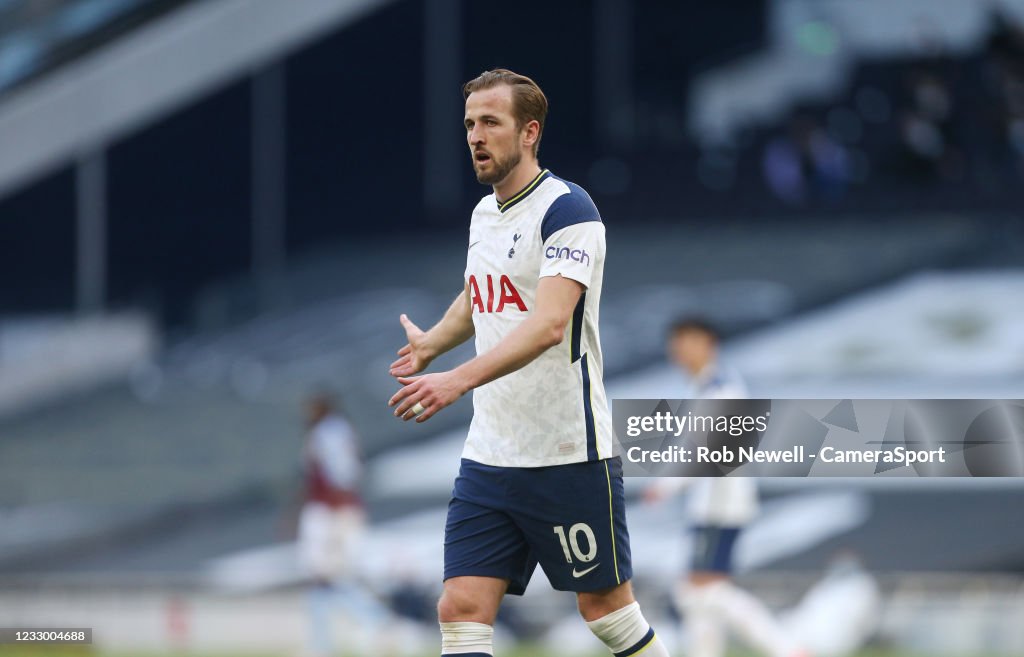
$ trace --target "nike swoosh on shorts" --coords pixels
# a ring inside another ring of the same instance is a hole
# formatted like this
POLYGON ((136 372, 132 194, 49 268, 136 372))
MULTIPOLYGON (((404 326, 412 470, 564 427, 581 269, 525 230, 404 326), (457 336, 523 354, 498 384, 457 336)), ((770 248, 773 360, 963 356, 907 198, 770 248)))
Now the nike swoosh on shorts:
POLYGON ((582 571, 577 571, 574 567, 572 574, 574 578, 579 578, 587 574, 597 568, 601 564, 598 563, 582 571))

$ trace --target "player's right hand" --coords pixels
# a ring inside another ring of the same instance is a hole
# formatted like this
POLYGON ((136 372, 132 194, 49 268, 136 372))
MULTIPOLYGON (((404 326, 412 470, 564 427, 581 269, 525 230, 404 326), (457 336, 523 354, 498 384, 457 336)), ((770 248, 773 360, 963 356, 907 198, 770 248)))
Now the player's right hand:
POLYGON ((395 377, 411 376, 425 369, 434 358, 428 346, 427 334, 411 321, 406 315, 402 314, 399 319, 406 332, 408 343, 397 351, 399 358, 390 365, 390 374, 395 377))

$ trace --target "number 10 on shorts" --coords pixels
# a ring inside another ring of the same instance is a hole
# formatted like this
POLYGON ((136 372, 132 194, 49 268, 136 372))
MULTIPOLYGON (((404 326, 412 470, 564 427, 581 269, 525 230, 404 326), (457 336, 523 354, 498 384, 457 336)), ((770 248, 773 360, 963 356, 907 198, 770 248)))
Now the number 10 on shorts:
POLYGON ((592 561, 596 556, 598 550, 594 531, 585 523, 576 523, 569 528, 568 536, 563 526, 556 526, 552 529, 558 537, 565 556, 568 563, 573 563, 573 555, 578 560, 585 563, 592 561), (582 550, 579 543, 579 537, 581 533, 585 536, 587 551, 582 550))

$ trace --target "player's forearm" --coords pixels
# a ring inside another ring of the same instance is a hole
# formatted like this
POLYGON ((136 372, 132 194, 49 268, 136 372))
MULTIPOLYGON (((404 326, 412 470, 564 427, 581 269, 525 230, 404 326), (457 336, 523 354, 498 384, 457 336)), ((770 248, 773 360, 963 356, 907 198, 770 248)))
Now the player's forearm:
POLYGON ((466 392, 524 367, 550 348, 560 343, 564 337, 565 321, 557 318, 534 314, 523 322, 492 349, 466 362, 454 370, 463 383, 466 392))
POLYGON ((468 340, 474 333, 474 327, 470 310, 463 291, 453 302, 440 321, 427 332, 427 345, 432 359, 452 349, 468 340))

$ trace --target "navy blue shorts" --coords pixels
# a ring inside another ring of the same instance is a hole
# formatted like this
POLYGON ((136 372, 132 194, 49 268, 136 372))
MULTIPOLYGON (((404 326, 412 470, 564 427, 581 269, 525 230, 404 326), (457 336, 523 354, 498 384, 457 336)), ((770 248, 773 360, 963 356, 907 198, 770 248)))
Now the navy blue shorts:
POLYGON ((736 541, 741 529, 734 527, 708 526, 694 526, 692 530, 694 545, 691 567, 691 571, 730 574, 733 568, 733 553, 736 541))
POLYGON ((460 576, 485 576, 510 580, 508 594, 523 595, 538 562, 555 589, 582 592, 610 588, 629 580, 632 575, 629 541, 626 524, 621 459, 616 457, 604 460, 536 468, 510 468, 489 466, 463 458, 448 511, 444 548, 444 579, 460 576))

